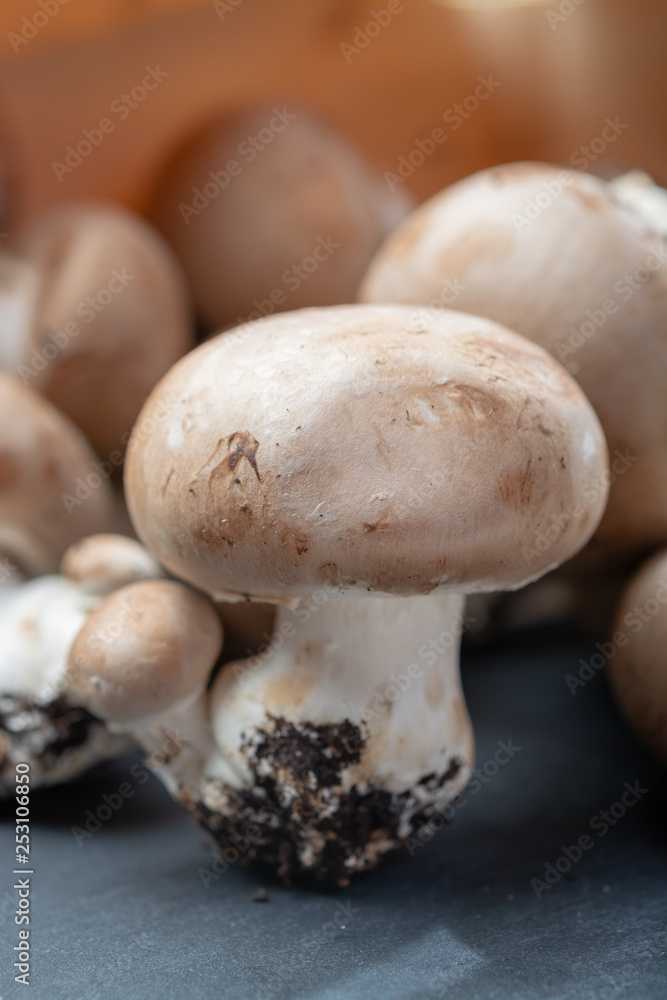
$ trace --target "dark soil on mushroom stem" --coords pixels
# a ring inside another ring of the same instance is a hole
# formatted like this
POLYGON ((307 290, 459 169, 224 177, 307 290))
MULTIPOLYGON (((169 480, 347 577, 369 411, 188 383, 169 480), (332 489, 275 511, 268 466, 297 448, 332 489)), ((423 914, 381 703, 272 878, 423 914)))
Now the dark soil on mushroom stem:
MULTIPOLYGON (((340 778, 346 768, 359 762, 366 741, 360 727, 348 721, 318 726, 308 722, 295 725, 282 718, 273 718, 271 728, 257 731, 243 746, 254 780, 253 786, 242 790, 232 789, 221 782, 209 781, 208 790, 197 803, 193 812, 198 823, 212 833, 226 858, 258 860, 276 869, 279 876, 288 882, 298 878, 321 881, 340 881, 359 871, 373 867, 387 851, 401 847, 399 832, 405 813, 410 814, 409 835, 420 829, 435 812, 435 804, 420 804, 412 791, 394 794, 382 788, 344 788, 340 778)), ((457 775, 463 763, 454 758, 444 773, 425 775, 418 784, 435 798, 439 789, 457 775)))

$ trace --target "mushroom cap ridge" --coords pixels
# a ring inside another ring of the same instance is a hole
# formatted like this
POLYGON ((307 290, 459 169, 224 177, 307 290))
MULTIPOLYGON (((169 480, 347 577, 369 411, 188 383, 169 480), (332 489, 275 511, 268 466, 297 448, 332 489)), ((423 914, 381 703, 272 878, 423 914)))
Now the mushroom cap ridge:
POLYGON ((134 429, 126 462, 126 492, 133 525, 148 548, 171 572, 209 593, 289 603, 318 589, 415 595, 441 588, 457 591, 508 589, 524 584, 573 555, 589 538, 603 513, 608 454, 598 419, 576 383, 544 350, 488 320, 443 310, 427 313, 400 306, 342 306, 285 313, 218 336, 182 359, 153 391, 134 429), (581 493, 590 482, 599 485, 588 502, 581 493), (547 544, 536 547, 537 536, 548 531, 547 544))

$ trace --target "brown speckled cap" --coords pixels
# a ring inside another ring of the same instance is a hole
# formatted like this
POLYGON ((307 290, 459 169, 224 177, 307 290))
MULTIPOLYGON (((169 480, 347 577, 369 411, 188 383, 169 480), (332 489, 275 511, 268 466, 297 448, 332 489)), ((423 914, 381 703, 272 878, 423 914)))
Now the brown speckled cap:
POLYGON ((417 594, 435 590, 489 590, 519 586, 574 554, 594 531, 603 510, 604 496, 588 504, 581 495, 584 485, 606 473, 606 448, 597 418, 577 385, 545 351, 487 320, 446 311, 415 322, 415 310, 402 307, 346 306, 301 311, 259 321, 246 338, 227 332, 197 349, 173 368, 150 397, 131 438, 126 467, 126 490, 130 513, 141 540, 170 571, 211 594, 290 602, 323 586, 338 591, 417 594), (525 555, 540 532, 552 532, 554 517, 560 525, 544 550, 525 555))

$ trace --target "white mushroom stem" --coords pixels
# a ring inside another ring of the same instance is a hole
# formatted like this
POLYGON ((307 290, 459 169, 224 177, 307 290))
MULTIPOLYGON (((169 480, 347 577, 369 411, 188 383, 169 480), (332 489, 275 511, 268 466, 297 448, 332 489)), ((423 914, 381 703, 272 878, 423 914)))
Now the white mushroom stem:
POLYGON ((205 692, 198 692, 168 711, 128 723, 107 723, 110 732, 129 733, 146 753, 146 761, 153 771, 159 772, 161 779, 172 795, 188 808, 195 804, 205 762, 216 753, 208 717, 208 698, 205 692))
MULTIPOLYGON (((423 803, 447 803, 466 785, 473 762, 473 736, 461 689, 458 654, 463 623, 464 597, 449 593, 412 597, 336 598, 319 591, 292 611, 279 608, 270 653, 224 667, 211 693, 211 719, 218 752, 207 764, 206 775, 238 789, 253 785, 253 752, 260 734, 271 733, 275 720, 284 720, 298 731, 300 727, 339 726, 347 721, 359 729, 362 741, 359 760, 340 770, 338 783, 343 790, 380 788, 393 795, 408 792, 415 797, 410 812, 423 803), (451 776, 436 791, 418 783, 430 774, 439 777, 451 770, 451 776)), ((335 762, 336 736, 332 730, 330 752, 335 762)), ((328 736, 323 730, 320 742, 325 745, 328 736)), ((278 766, 278 761, 264 761, 271 766, 278 766)))

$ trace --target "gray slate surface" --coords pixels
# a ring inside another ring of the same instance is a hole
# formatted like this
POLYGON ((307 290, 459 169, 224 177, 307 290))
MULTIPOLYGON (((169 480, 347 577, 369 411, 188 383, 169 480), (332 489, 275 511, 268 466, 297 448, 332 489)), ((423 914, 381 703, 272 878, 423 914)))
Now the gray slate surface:
POLYGON ((31 988, 14 984, 10 954, 16 933, 2 903, 11 887, 12 810, 3 807, 0 828, 0 957, 0 998, 28 997, 32 1000, 219 1000, 335 1000, 381 996, 385 1000, 534 1000, 656 1000, 667 997, 667 783, 665 773, 643 752, 615 712, 600 674, 573 697, 563 678, 594 650, 572 635, 545 631, 518 638, 486 654, 467 657, 464 683, 478 738, 478 764, 491 760, 501 739, 522 748, 459 812, 454 822, 411 856, 406 852, 346 887, 329 891, 283 887, 264 871, 234 865, 204 888, 198 869, 212 870, 211 848, 153 777, 140 786, 136 758, 98 771, 75 785, 34 796, 32 932, 34 947, 31 988), (568 874, 538 899, 530 884, 589 828, 591 818, 618 800, 627 780, 649 790, 606 835, 592 834, 594 844, 568 874), (71 831, 125 780, 137 791, 99 831, 78 846, 71 831), (252 903, 251 895, 263 885, 269 902, 252 903))

